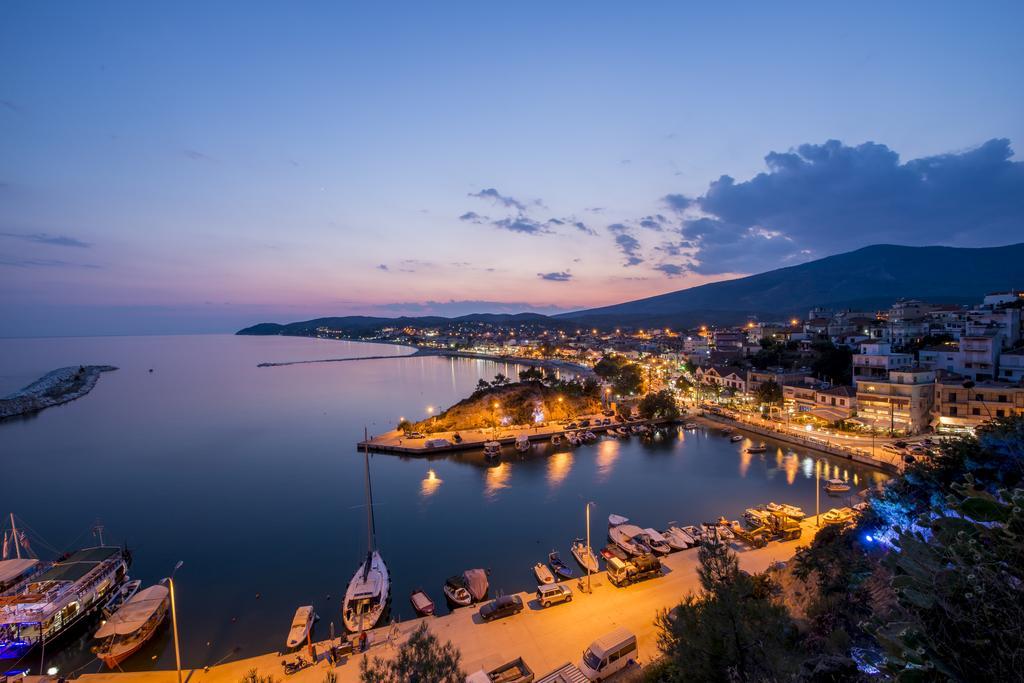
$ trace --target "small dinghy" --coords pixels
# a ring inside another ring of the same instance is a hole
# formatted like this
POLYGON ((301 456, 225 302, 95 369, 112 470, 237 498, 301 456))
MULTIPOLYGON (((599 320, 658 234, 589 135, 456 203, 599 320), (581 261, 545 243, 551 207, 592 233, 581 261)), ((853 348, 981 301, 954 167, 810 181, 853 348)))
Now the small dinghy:
POLYGON ((608 523, 609 527, 619 526, 628 522, 629 520, 628 518, 620 515, 614 514, 610 514, 608 517, 608 523))
POLYGON ((730 437, 730 442, 739 442, 743 440, 745 438, 741 435, 737 434, 734 435, 730 437))
POLYGON ((305 642, 308 637, 316 617, 313 606, 307 605, 297 608, 290 627, 286 643, 288 649, 297 648, 305 642))
POLYGON ((652 528, 645 528, 643 538, 648 547, 658 554, 665 555, 669 554, 672 550, 671 546, 663 536, 656 530, 652 528))
POLYGON ((548 585, 555 582, 555 578, 550 569, 545 564, 538 562, 533 567, 534 574, 541 585, 548 585))
POLYGON ((626 561, 629 557, 629 555, 617 545, 613 543, 610 543, 599 552, 606 561, 615 558, 622 561, 626 561))
POLYGON ((466 581, 467 588, 474 601, 479 601, 484 600, 487 595, 489 585, 487 570, 480 568, 466 570, 463 575, 466 581))
POLYGON ((109 599, 103 607, 101 611, 104 619, 108 619, 137 593, 141 585, 141 580, 130 580, 122 584, 109 599))
POLYGON ((558 434, 554 434, 551 438, 551 443, 553 446, 557 446, 561 445, 562 441, 562 437, 558 434))
POLYGON ((695 544, 695 540, 687 533, 673 523, 662 533, 670 547, 676 550, 683 550, 691 547, 695 544))
POLYGON ((434 614, 435 608, 434 602, 430 598, 424 591, 419 589, 412 592, 410 596, 410 602, 418 615, 423 616, 430 616, 434 614))
POLYGON ((688 422, 684 424, 684 429, 689 430, 696 430, 698 427, 697 423, 692 422, 688 422))
POLYGON ((766 507, 767 510, 774 512, 780 512, 793 519, 798 521, 803 519, 806 517, 806 513, 799 507, 788 504, 778 504, 774 502, 769 502, 766 507))
POLYGON ((693 546, 700 544, 704 539, 703 531, 700 527, 693 525, 689 525, 680 527, 680 530, 694 540, 693 546))
POLYGON ((468 589, 467 581, 464 576, 452 576, 447 579, 443 587, 443 592, 451 603, 458 606, 467 606, 472 603, 473 598, 468 589))
POLYGON ((599 571, 599 564, 597 559, 592 550, 588 548, 581 538, 576 538, 571 548, 571 553, 582 568, 591 572, 595 572, 599 571))
POLYGON ((571 579, 575 577, 575 571, 569 567, 562 561, 558 552, 553 550, 549 554, 549 564, 556 575, 561 579, 571 579))

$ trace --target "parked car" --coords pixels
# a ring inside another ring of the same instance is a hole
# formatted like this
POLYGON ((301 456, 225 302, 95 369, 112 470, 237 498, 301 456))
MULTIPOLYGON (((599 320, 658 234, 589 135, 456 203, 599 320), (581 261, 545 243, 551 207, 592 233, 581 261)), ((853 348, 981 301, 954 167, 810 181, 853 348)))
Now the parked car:
POLYGON ((410 432, 406 434, 406 438, 417 439, 422 439, 426 438, 425 435, 419 432, 410 432))
POLYGON ((579 422, 579 426, 582 428, 589 427, 591 423, 589 419, 584 419, 579 422))
POLYGON ((600 681, 630 666, 637 658, 638 649, 636 636, 626 629, 620 627, 594 641, 584 652, 580 668, 589 681, 600 681))
POLYGON ((547 607, 564 602, 572 601, 573 595, 571 589, 565 585, 558 582, 553 584, 539 585, 537 589, 538 600, 542 607, 547 607))
POLYGON ((508 595, 496 598, 489 603, 480 608, 479 613, 484 622, 513 615, 519 613, 523 608, 523 604, 521 598, 517 595, 508 595))

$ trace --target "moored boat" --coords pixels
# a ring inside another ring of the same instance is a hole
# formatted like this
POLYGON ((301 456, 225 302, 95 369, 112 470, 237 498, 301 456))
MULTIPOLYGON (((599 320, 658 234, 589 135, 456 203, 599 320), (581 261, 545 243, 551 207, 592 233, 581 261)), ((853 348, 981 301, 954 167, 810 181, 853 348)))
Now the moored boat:
POLYGON ((838 525, 847 523, 853 521, 855 514, 853 510, 849 508, 833 508, 822 514, 821 519, 821 523, 828 525, 838 525))
POLYGON ((824 487, 827 493, 840 493, 849 491, 852 487, 842 479, 834 478, 826 481, 824 487))
POLYGON ((521 452, 525 452, 530 450, 531 446, 529 438, 527 435, 520 435, 516 437, 514 446, 517 451, 521 452))
POLYGON ((773 502, 769 502, 766 507, 767 510, 775 512, 781 512, 792 519, 799 521, 806 517, 806 513, 800 508, 796 506, 788 504, 778 504, 773 502))
POLYGON ((681 528, 673 523, 662 533, 671 547, 677 550, 681 550, 689 548, 696 544, 696 540, 681 528))
POLYGON ((465 576, 450 576, 445 582, 443 586, 443 591, 447 598, 454 604, 458 606, 467 606, 472 603, 473 598, 468 589, 468 585, 465 576))
POLYGON ((484 456, 488 459, 496 459, 500 457, 501 453, 501 444, 497 441, 489 441, 484 444, 484 456))
POLYGON ((562 441, 561 435, 556 433, 551 436, 551 443, 553 446, 557 446, 561 445, 562 441))
POLYGON ((485 569, 479 568, 466 570, 463 574, 466 581, 467 588, 474 601, 480 601, 486 598, 489 586, 488 573, 485 569))
POLYGON ((595 572, 599 571, 599 563, 597 557, 581 538, 576 538, 571 547, 571 553, 582 568, 591 572, 595 572))
POLYGON ((671 546, 661 533, 652 528, 645 528, 643 531, 643 539, 646 545, 657 554, 665 555, 669 554, 672 550, 671 546))
POLYGON ((770 516, 770 512, 767 510, 759 508, 747 508, 744 513, 744 519, 753 526, 760 526, 764 525, 770 516))
POLYGON ((141 580, 128 580, 126 576, 126 582, 121 585, 111 596, 101 609, 101 613, 104 618, 108 618, 137 593, 141 586, 141 580))
POLYGON ((112 669, 140 650, 145 643, 151 638, 166 618, 170 605, 170 593, 168 587, 162 583, 137 592, 120 607, 95 633, 95 637, 104 641, 96 650, 96 656, 112 669))
POLYGON ((561 560, 560 555, 557 551, 553 550, 549 553, 548 559, 549 564, 556 575, 561 579, 571 579, 575 577, 575 571, 569 567, 561 560))
POLYGON ((650 549, 642 540, 643 531, 638 526, 627 524, 622 524, 609 528, 609 539, 630 555, 641 555, 649 553, 650 549))
POLYGON ((695 525, 689 525, 681 527, 680 530, 685 533, 694 540, 694 545, 701 543, 705 537, 702 528, 695 525))
POLYGON ((600 552, 601 556, 604 557, 606 561, 614 557, 615 558, 621 561, 625 561, 629 558, 629 554, 624 551, 616 543, 608 543, 600 552))
POLYGON ((430 616, 434 614, 435 608, 434 603, 424 590, 418 589, 411 593, 410 598, 410 602, 418 615, 423 616, 430 616))
POLYGON ((698 427, 697 423, 692 422, 688 422, 684 424, 684 429, 689 430, 694 430, 698 428, 698 427))
POLYGON ((552 572, 545 564, 539 562, 534 565, 533 570, 536 578, 541 585, 547 585, 555 582, 555 578, 552 572))
POLYGON ((763 442, 758 445, 748 447, 745 449, 747 453, 755 454, 766 453, 767 447, 763 442))
POLYGON ((312 604, 298 607, 293 617, 286 642, 286 648, 291 649, 298 647, 309 638, 312 627, 316 617, 312 604))
POLYGON ((627 517, 615 514, 610 514, 608 517, 608 523, 609 527, 616 526, 627 523, 629 520, 627 517))
POLYGON ((737 434, 734 435, 730 437, 730 442, 739 442, 743 440, 745 438, 741 435, 737 434))

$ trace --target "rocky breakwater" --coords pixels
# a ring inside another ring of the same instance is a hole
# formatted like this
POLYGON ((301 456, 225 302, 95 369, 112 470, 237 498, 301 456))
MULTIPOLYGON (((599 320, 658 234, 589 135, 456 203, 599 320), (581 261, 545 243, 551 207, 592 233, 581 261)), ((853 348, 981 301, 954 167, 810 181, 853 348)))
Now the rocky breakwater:
POLYGON ((37 412, 46 408, 62 404, 84 396, 92 390, 103 372, 117 370, 115 366, 101 365, 62 367, 50 372, 26 387, 0 400, 0 420, 37 412))

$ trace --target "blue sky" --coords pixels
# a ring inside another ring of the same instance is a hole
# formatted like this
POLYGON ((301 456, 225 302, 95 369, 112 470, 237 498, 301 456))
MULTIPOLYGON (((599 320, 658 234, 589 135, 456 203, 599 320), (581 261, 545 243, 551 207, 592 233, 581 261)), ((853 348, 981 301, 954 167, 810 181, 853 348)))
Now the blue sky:
POLYGON ((350 5, 339 3, 6 3, 0 13, 0 335, 226 331, 253 322, 352 313, 460 313, 472 310, 557 310, 610 303, 789 264, 873 243, 991 245, 1024 239, 1024 177, 1014 149, 1024 143, 1022 6, 1018 3, 753 4, 742 6, 511 3, 350 5))

